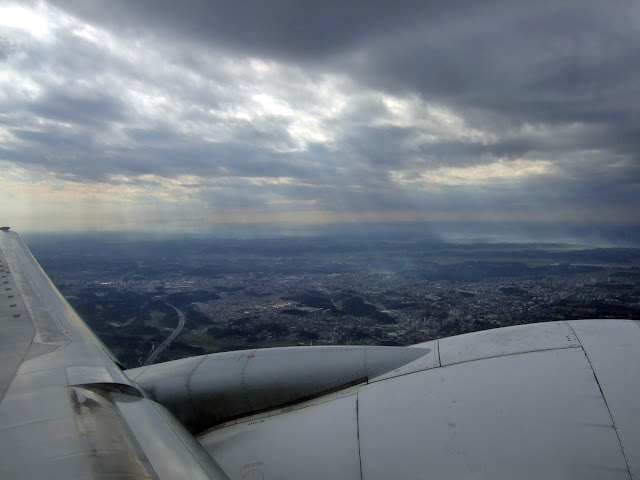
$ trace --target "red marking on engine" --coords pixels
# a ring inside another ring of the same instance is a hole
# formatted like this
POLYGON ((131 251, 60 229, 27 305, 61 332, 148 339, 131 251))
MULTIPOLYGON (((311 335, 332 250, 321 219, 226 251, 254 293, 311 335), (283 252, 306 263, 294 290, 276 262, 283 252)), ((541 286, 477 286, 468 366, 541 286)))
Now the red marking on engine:
POLYGON ((255 355, 250 355, 246 358, 254 358, 255 355))

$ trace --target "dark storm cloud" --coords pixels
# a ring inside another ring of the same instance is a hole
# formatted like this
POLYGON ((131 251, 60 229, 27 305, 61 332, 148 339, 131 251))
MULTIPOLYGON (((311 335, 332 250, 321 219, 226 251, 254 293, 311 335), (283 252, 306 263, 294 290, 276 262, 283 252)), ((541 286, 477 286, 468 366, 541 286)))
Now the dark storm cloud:
MULTIPOLYGON (((404 87, 431 96, 456 98, 484 106, 527 110, 531 101, 596 101, 604 106, 621 101, 602 92, 615 94, 618 87, 637 77, 639 66, 633 61, 639 51, 636 5, 630 0, 598 1, 530 2, 497 0, 482 2, 368 1, 352 0, 332 2, 301 1, 196 1, 181 3, 153 0, 132 2, 115 0, 106 9, 102 2, 88 1, 63 2, 59 4, 93 21, 106 23, 116 29, 132 29, 151 33, 155 31, 192 38, 252 55, 293 60, 309 64, 329 62, 329 58, 346 71, 361 72, 363 79, 394 91, 404 87)), ((574 105, 576 114, 584 114, 586 110, 574 105)))
POLYGON ((538 2, 525 5, 521 2, 512 2, 511 6, 483 1, 477 8, 463 15, 453 16, 442 22, 434 22, 427 19, 422 24, 408 28, 393 38, 381 37, 375 43, 361 47, 361 59, 357 67, 362 77, 384 88, 395 90, 402 88, 420 92, 427 98, 445 99, 462 107, 468 105, 499 111, 522 121, 562 121, 608 119, 613 115, 625 115, 629 95, 639 95, 632 79, 638 75, 640 68, 633 60, 638 55, 640 35, 628 13, 634 8, 631 2, 538 2))
POLYGON ((340 54, 345 50, 383 32, 405 27, 427 17, 435 20, 450 12, 472 2, 427 2, 415 0, 390 2, 385 0, 346 0, 312 1, 284 0, 272 2, 253 0, 238 2, 233 0, 211 1, 204 0, 179 3, 168 0, 144 0, 133 2, 122 0, 110 1, 107 9, 103 3, 96 1, 61 1, 55 3, 91 21, 129 30, 154 31, 195 38, 234 50, 242 50, 254 55, 296 60, 305 62, 311 58, 340 54))

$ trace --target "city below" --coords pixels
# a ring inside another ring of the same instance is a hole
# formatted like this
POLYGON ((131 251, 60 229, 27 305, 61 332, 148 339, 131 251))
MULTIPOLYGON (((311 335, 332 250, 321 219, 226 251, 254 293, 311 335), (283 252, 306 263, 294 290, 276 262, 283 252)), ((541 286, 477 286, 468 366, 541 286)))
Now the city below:
POLYGON ((535 243, 473 244, 450 244, 429 241, 349 238, 292 238, 239 240, 209 239, 124 240, 114 236, 37 236, 26 240, 36 258, 68 301, 127 368, 189 356, 231 350, 304 345, 362 344, 367 345, 409 345, 437 338, 496 327, 564 319, 601 318, 640 319, 640 248, 592 248, 575 245, 535 243))

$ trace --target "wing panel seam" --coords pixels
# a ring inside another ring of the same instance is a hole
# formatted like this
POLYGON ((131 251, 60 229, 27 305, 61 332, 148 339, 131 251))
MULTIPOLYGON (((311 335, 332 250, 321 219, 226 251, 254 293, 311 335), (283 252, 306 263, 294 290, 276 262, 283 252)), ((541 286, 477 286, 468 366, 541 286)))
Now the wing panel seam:
POLYGON ((356 432, 358 448, 359 465, 360 479, 363 480, 362 456, 361 455, 360 432, 359 425, 360 421, 359 416, 359 392, 356 392, 356 432))
POLYGON ((633 480, 629 464, 627 457, 617 426, 610 408, 603 390, 600 383, 592 362, 589 356, 573 327, 567 322, 565 322, 573 333, 580 344, 584 354, 587 360, 592 371, 593 375, 606 407, 608 412, 618 440, 623 458, 624 458, 625 464, 630 480, 633 480))
POLYGON ((191 387, 192 379, 197 369, 203 364, 207 357, 208 356, 203 356, 203 358, 196 364, 187 377, 186 384, 187 396, 188 402, 190 406, 193 411, 196 424, 200 424, 198 417, 198 413, 194 405, 192 397, 192 391, 191 387))
POLYGON ((441 363, 440 367, 445 367, 462 364, 496 358, 512 356, 520 355, 524 355, 533 353, 560 350, 582 348, 582 345, 572 345, 574 346, 557 347, 536 349, 534 350, 528 350, 517 352, 498 354, 479 358, 475 358, 467 360, 460 361, 452 363, 443 364, 441 363))
POLYGON ((249 391, 248 389, 246 375, 247 377, 247 369, 249 365, 249 359, 253 357, 256 353, 256 349, 246 352, 243 359, 244 364, 241 371, 241 387, 247 404, 250 410, 248 411, 254 411, 253 405, 251 404, 249 391))

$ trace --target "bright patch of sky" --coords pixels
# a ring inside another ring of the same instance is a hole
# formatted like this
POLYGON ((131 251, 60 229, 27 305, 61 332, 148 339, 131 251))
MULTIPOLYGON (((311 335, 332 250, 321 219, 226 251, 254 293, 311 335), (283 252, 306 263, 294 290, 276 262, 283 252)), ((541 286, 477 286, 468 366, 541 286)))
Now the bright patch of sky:
POLYGON ((555 167, 551 162, 542 160, 530 160, 519 159, 510 161, 499 160, 493 163, 488 164, 454 168, 446 167, 440 167, 422 172, 391 172, 394 182, 421 185, 427 188, 436 185, 485 185, 500 181, 510 181, 553 173, 555 167))

